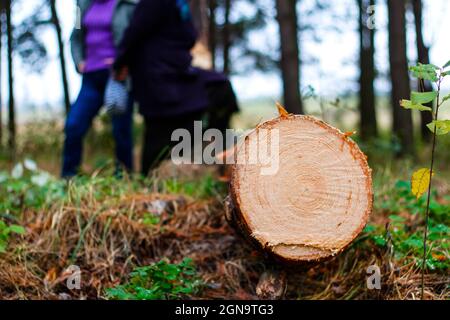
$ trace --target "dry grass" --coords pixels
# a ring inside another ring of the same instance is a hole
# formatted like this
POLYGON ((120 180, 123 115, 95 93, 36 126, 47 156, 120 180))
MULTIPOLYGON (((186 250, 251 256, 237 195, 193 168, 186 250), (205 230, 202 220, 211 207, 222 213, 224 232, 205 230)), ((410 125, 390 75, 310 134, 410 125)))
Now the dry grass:
MULTIPOLYGON (((90 188, 81 198, 71 194, 63 203, 56 203, 48 208, 40 210, 29 210, 23 213, 23 224, 27 230, 26 235, 14 238, 7 255, 0 257, 0 298, 5 299, 104 299, 105 288, 113 287, 125 278, 135 265, 146 265, 164 258, 178 263, 185 257, 192 257, 206 286, 200 295, 191 298, 205 299, 256 299, 255 287, 262 272, 273 264, 247 244, 225 221, 221 197, 212 197, 200 200, 181 195, 155 193, 147 190, 140 193, 126 194, 116 197, 97 199, 90 188), (81 290, 69 290, 65 283, 70 274, 65 269, 70 265, 78 265, 82 273, 81 290), (155 201, 166 204, 157 224, 153 226, 143 223, 146 213, 154 211, 155 201)), ((287 269, 288 283, 286 298, 291 299, 418 299, 420 290, 420 271, 412 264, 393 260, 389 254, 362 237, 350 248, 333 260, 308 269, 287 269), (382 270, 382 290, 367 290, 366 285, 366 267, 376 263, 382 270)), ((426 278, 426 294, 429 299, 450 299, 448 275, 443 274, 429 274, 426 278)), ((378 215, 376 223, 383 223, 384 218, 378 215)))

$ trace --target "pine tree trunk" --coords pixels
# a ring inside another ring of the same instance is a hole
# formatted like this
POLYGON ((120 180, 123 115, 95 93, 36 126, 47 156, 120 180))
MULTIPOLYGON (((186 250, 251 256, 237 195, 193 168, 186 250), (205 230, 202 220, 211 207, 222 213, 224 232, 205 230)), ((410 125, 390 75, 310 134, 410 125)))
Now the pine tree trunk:
MULTIPOLYGON (((423 11, 422 0, 412 0, 413 10, 415 21, 416 40, 418 57, 418 62, 425 64, 430 64, 429 53, 429 48, 425 45, 423 37, 423 20, 422 22, 423 11)), ((428 112, 420 112, 421 120, 421 134, 423 139, 427 141, 431 141, 432 134, 426 125, 432 122, 432 114, 428 112)), ((424 91, 428 92, 433 90, 431 83, 428 81, 424 81, 418 83, 418 91, 424 91)), ((426 104, 431 107, 432 103, 426 104)))
POLYGON ((12 28, 13 28, 11 16, 11 4, 12 0, 8 0, 6 6, 6 14, 7 36, 7 51, 8 73, 8 90, 9 94, 8 113, 8 145, 12 160, 15 158, 16 144, 16 131, 15 108, 14 90, 13 63, 13 47, 12 49, 13 38, 12 40, 13 35, 12 28))
POLYGON ((213 58, 210 51, 209 46, 210 39, 209 32, 210 27, 208 11, 209 11, 209 5, 207 0, 190 0, 190 5, 193 21, 194 24, 199 34, 197 42, 191 52, 193 56, 193 60, 192 64, 197 67, 200 67, 204 69, 209 69, 213 68, 213 58))
POLYGON ((0 150, 2 150, 3 144, 3 97, 2 92, 3 94, 2 87, 2 80, 1 76, 2 72, 2 65, 1 61, 3 61, 3 42, 2 44, 3 36, 3 9, 4 8, 0 7, 0 150))
POLYGON ((70 111, 70 100, 67 74, 65 57, 64 50, 64 46, 62 38, 62 32, 61 27, 56 8, 56 0, 49 0, 50 4, 52 18, 51 19, 53 25, 54 25, 56 33, 59 52, 59 57, 61 72, 62 81, 64 96, 64 102, 66 114, 70 111))
POLYGON ((230 50, 231 46, 230 31, 230 20, 231 4, 231 0, 225 0, 224 7, 224 17, 223 34, 222 39, 223 37, 223 73, 228 74, 230 73, 230 50))
POLYGON ((211 53, 212 70, 216 68, 216 50, 217 44, 216 35, 217 31, 216 18, 217 0, 210 0, 209 3, 209 29, 208 33, 209 39, 209 49, 211 53))
POLYGON ((398 102, 402 99, 408 99, 410 95, 410 82, 408 73, 406 37, 405 0, 388 0, 389 26, 389 39, 390 71, 392 87, 391 98, 393 113, 393 132, 400 140, 402 148, 399 155, 414 154, 413 129, 411 112, 400 107, 398 102))
POLYGON ((190 0, 190 6, 194 24, 199 34, 199 42, 206 44, 208 44, 208 36, 209 38, 208 31, 209 26, 208 19, 208 5, 206 0, 190 0))
POLYGON ((260 125, 253 131, 237 146, 234 154, 237 164, 233 166, 229 197, 226 204, 226 219, 260 249, 279 260, 296 264, 307 264, 330 258, 343 251, 358 235, 364 227, 372 210, 373 198, 371 171, 367 164, 366 157, 352 140, 340 131, 313 117, 308 116, 290 115, 268 121, 260 125), (271 165, 279 170, 262 171, 268 168, 269 163, 264 161, 263 153, 270 155, 271 165), (259 161, 251 162, 258 153, 259 161))
POLYGON ((374 80, 375 82, 375 64, 374 60, 375 48, 374 40, 375 36, 375 29, 367 25, 368 19, 369 17, 367 11, 370 6, 374 6, 375 2, 374 0, 357 0, 360 12, 359 21, 360 53, 360 99, 359 103, 360 117, 360 133, 362 139, 367 140, 377 135, 377 125, 375 103, 374 80))
POLYGON ((281 68, 283 87, 284 105, 289 112, 297 114, 303 114, 303 107, 300 92, 300 66, 299 55, 298 38, 297 17, 296 8, 297 0, 276 0, 277 15, 277 19, 279 26, 281 53, 281 68))

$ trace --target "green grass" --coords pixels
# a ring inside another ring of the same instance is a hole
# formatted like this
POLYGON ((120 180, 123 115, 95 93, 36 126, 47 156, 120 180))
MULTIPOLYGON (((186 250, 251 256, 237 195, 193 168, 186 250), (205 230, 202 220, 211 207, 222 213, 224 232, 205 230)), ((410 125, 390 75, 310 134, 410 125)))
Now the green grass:
MULTIPOLYGON (((120 178, 114 177, 114 166, 108 158, 112 155, 108 125, 106 125, 89 134, 94 137, 89 141, 96 145, 88 146, 86 161, 92 174, 81 175, 68 183, 56 177, 59 169, 53 166, 48 174, 48 163, 59 163, 60 139, 45 137, 49 135, 57 135, 53 129, 44 130, 42 135, 37 134, 35 146, 32 132, 28 132, 19 149, 18 159, 23 159, 13 163, 0 158, 0 254, 14 255, 20 246, 26 246, 24 240, 29 234, 22 235, 30 222, 34 223, 33 215, 51 215, 66 210, 68 215, 77 215, 80 237, 68 246, 72 259, 84 259, 85 231, 98 227, 98 213, 114 208, 114 216, 105 215, 105 228, 101 230, 101 239, 106 238, 113 220, 123 215, 125 226, 139 224, 152 233, 163 233, 173 215, 160 216, 141 208, 138 215, 132 205, 124 202, 130 195, 149 196, 156 194, 183 196, 189 198, 190 203, 200 200, 221 200, 227 193, 227 185, 208 172, 193 179, 180 177, 173 178, 155 177, 146 178, 136 175, 120 178), (36 163, 25 158, 36 159, 36 163), (103 147, 96 148, 97 144, 103 147)), ((396 159, 394 155, 397 147, 396 143, 391 141, 387 133, 383 133, 382 137, 366 144, 361 143, 361 147, 368 155, 370 165, 373 169, 373 184, 375 197, 372 221, 365 229, 357 243, 367 247, 375 247, 392 252, 392 259, 398 265, 413 263, 419 271, 423 240, 425 197, 417 199, 411 194, 409 179, 411 172, 428 162, 428 147, 418 146, 416 159, 396 159)), ((123 275, 122 283, 109 289, 106 295, 111 299, 174 299, 187 296, 195 297, 201 287, 198 276, 189 260, 179 263, 171 263, 159 256, 152 265, 148 260, 133 261, 132 265, 136 265, 132 273, 123 275)), ((448 164, 450 160, 450 139, 440 139, 437 157, 442 165, 436 169, 436 181, 431 202, 431 218, 429 224, 429 237, 426 267, 428 273, 444 273, 449 271, 450 203, 448 179, 450 175, 448 164)), ((57 238, 58 244, 65 245, 63 238, 57 238)), ((98 243, 90 241, 90 245, 98 243)))
POLYGON ((172 264, 164 260, 154 263, 148 266, 138 267, 133 270, 129 276, 129 280, 125 283, 106 290, 106 295, 109 299, 118 300, 154 300, 177 299, 196 294, 200 290, 202 283, 197 274, 194 266, 192 260, 187 258, 178 264, 172 264))

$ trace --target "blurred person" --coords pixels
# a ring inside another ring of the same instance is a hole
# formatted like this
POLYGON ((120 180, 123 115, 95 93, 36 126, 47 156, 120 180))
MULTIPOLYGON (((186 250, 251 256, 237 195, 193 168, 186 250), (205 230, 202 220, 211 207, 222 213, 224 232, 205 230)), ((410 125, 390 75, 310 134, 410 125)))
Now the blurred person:
MULTIPOLYGON (((91 125, 94 118, 104 104, 105 91, 111 76, 112 65, 116 56, 117 48, 130 21, 138 0, 77 0, 77 21, 71 37, 71 52, 77 70, 82 76, 82 84, 78 98, 72 106, 66 120, 63 158, 62 177, 69 178, 77 174, 82 158, 82 147, 84 137, 91 125)), ((115 150, 117 169, 119 173, 122 168, 132 172, 133 163, 132 121, 133 100, 129 94, 124 112, 112 115, 112 129, 115 142, 115 150)))
POLYGON ((236 98, 229 81, 223 74, 191 67, 192 58, 191 51, 197 40, 197 34, 193 24, 188 1, 184 0, 141 0, 120 44, 114 68, 118 79, 127 76, 129 70, 133 85, 133 92, 145 121, 144 139, 141 170, 143 175, 147 175, 150 170, 158 165, 161 160, 168 156, 171 148, 175 143, 171 141, 172 132, 179 128, 187 129, 192 133, 194 129, 194 121, 204 120, 209 113, 209 125, 224 131, 228 125, 228 118, 237 108, 236 98))

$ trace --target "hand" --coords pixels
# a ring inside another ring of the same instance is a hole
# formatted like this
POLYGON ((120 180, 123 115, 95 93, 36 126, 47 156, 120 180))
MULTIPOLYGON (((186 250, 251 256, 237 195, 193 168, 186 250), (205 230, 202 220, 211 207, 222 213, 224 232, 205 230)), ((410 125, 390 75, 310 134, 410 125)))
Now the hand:
POLYGON ((104 58, 104 63, 109 66, 113 65, 114 61, 114 58, 106 58, 105 60, 104 58))
POLYGON ((77 68, 78 72, 83 73, 84 73, 86 64, 85 65, 85 61, 81 61, 77 66, 77 68))
POLYGON ((120 69, 115 71, 114 76, 115 80, 120 81, 125 81, 127 78, 129 74, 129 70, 127 66, 125 66, 121 68, 120 69))

